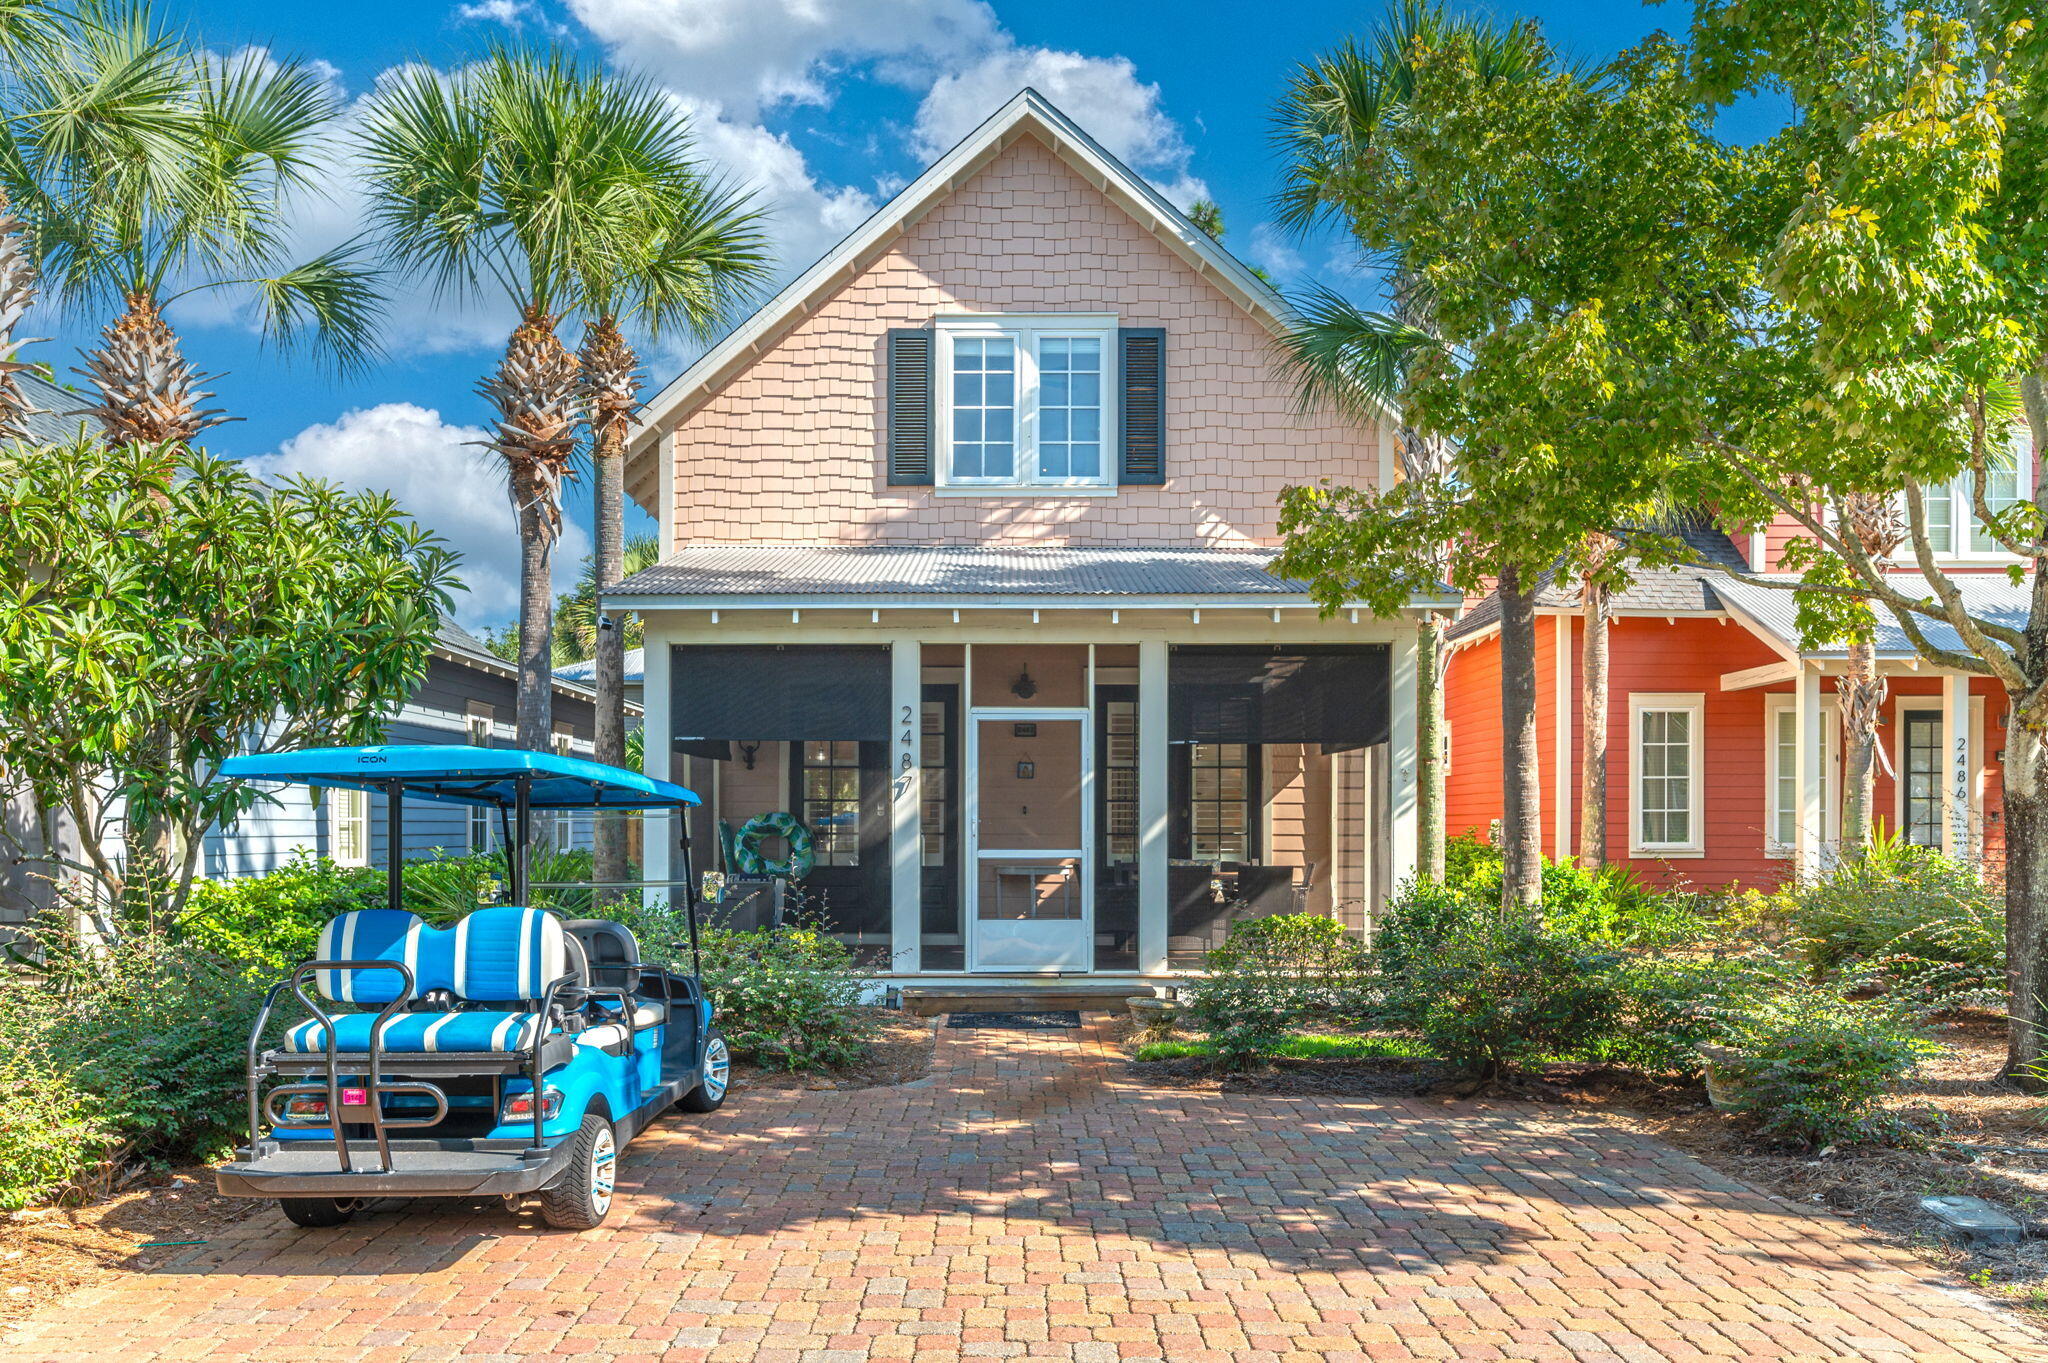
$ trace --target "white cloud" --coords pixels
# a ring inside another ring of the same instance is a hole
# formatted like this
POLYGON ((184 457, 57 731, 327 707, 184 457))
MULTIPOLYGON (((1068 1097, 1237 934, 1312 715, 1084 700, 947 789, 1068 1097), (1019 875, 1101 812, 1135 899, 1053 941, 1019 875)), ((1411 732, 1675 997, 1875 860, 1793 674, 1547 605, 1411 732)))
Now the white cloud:
POLYGON ((459 20, 493 22, 518 27, 532 11, 531 0, 478 0, 478 2, 458 5, 456 15, 459 20))
POLYGON ((964 68, 938 78, 918 108, 913 131, 917 152, 933 159, 958 142, 1024 88, 1034 88, 1067 113, 1112 154, 1153 180, 1162 192, 1183 208, 1208 194, 1206 184, 1188 173, 1191 151, 1177 124, 1163 112, 1158 84, 1141 81, 1131 60, 1120 56, 1103 58, 1045 48, 1018 47, 1004 44, 964 68))
MULTIPOLYGON (((250 471, 269 480, 304 474, 358 489, 389 492, 407 512, 463 555, 459 571, 470 591, 456 598, 455 615, 467 627, 500 623, 518 614, 519 540, 502 468, 494 455, 477 444, 487 433, 480 427, 445 423, 439 412, 403 401, 348 411, 332 423, 313 424, 285 441, 276 452, 247 460, 250 471)), ((565 518, 563 535, 554 548, 553 574, 558 592, 570 586, 591 543, 582 525, 565 518)))
POLYGON ((938 70, 965 60, 999 40, 996 19, 983 0, 567 0, 568 11, 608 48, 617 62, 645 72, 691 98, 719 102, 741 120, 753 120, 763 109, 784 103, 828 104, 830 76, 851 65, 872 65, 886 78, 903 84, 922 85, 938 70))
POLYGON ((1251 263, 1265 270, 1278 281, 1301 275, 1307 265, 1300 252, 1289 241, 1285 232, 1274 223, 1261 221, 1251 229, 1246 255, 1251 263))

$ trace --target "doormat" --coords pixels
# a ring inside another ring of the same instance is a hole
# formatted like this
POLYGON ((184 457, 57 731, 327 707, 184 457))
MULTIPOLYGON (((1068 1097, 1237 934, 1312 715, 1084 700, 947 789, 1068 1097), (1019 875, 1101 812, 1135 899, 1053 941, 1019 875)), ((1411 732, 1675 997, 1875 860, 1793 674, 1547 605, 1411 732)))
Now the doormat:
POLYGON ((1081 1020, 1077 1010, 1058 1010, 1039 1012, 971 1012, 949 1014, 948 1028, 1004 1029, 1009 1030, 1057 1030, 1080 1028, 1081 1020))

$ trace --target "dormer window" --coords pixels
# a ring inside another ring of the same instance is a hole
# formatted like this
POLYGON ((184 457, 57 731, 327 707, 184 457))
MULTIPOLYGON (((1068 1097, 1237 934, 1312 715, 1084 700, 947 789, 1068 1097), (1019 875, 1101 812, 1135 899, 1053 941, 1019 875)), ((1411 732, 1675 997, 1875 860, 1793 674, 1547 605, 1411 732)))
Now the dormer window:
MULTIPOLYGON (((1953 559, 2008 559, 2012 557, 1975 516, 1971 475, 1967 470, 1945 484, 1924 486, 1923 492, 1929 544, 1935 555, 1953 559)), ((1985 499, 1993 513, 2001 512, 2023 499, 2023 468, 2030 462, 2025 456, 2025 440, 2017 435, 2009 448, 1987 451, 1985 499)), ((1913 552, 1910 544, 1902 546, 1897 558, 1910 562, 1913 552)))
POLYGON ((996 487, 1068 489, 1115 486, 1115 457, 1110 433, 1115 427, 1114 393, 1116 320, 1113 316, 1091 315, 954 316, 937 319, 937 425, 940 487, 967 489, 996 487))

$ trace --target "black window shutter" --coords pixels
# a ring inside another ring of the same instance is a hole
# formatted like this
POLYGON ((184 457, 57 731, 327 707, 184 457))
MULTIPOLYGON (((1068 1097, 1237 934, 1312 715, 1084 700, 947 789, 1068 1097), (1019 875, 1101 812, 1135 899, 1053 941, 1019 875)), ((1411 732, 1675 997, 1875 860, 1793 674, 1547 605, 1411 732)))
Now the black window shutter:
POLYGON ((1120 420, 1121 448, 1120 483, 1134 485, 1160 485, 1166 481, 1163 444, 1163 408, 1164 328, 1154 327, 1129 327, 1119 329, 1121 384, 1120 420))
POLYGON ((934 459, 933 398, 934 372, 933 333, 925 329, 895 328, 887 332, 887 484, 905 486, 932 486, 934 459))

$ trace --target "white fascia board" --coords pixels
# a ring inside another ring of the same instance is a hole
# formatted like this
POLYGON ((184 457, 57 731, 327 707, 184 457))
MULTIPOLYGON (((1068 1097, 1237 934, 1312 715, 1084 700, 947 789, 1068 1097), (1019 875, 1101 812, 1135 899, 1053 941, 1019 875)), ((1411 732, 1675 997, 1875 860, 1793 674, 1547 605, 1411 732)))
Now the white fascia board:
POLYGON ((1097 187, 1114 198, 1121 193, 1155 235, 1172 239, 1196 259, 1197 271, 1226 285, 1240 303, 1279 335, 1288 329, 1292 315, 1282 295, 1200 230, 1144 178, 1132 172, 1036 90, 1027 88, 1009 101, 747 319, 650 398, 636 414, 627 447, 628 461, 638 457, 673 411, 695 391, 716 382, 733 364, 754 358, 767 348, 768 339, 793 313, 841 287, 849 270, 861 268, 871 252, 905 228, 928 204, 952 190, 987 157, 1006 146, 1013 130, 1029 125, 1058 153, 1080 164, 1097 187))
MULTIPOLYGON (((1318 604, 1307 597, 1251 594, 1205 597, 1061 596, 842 596, 757 594, 753 595, 644 595, 601 598, 604 606, 646 612, 664 610, 717 610, 737 613, 756 610, 1017 610, 1173 610, 1235 609, 1320 611, 1318 604)), ((1403 611, 1451 610, 1457 599, 1415 596, 1403 611)), ((1337 610, 1371 612, 1363 603, 1346 603, 1337 610)))

